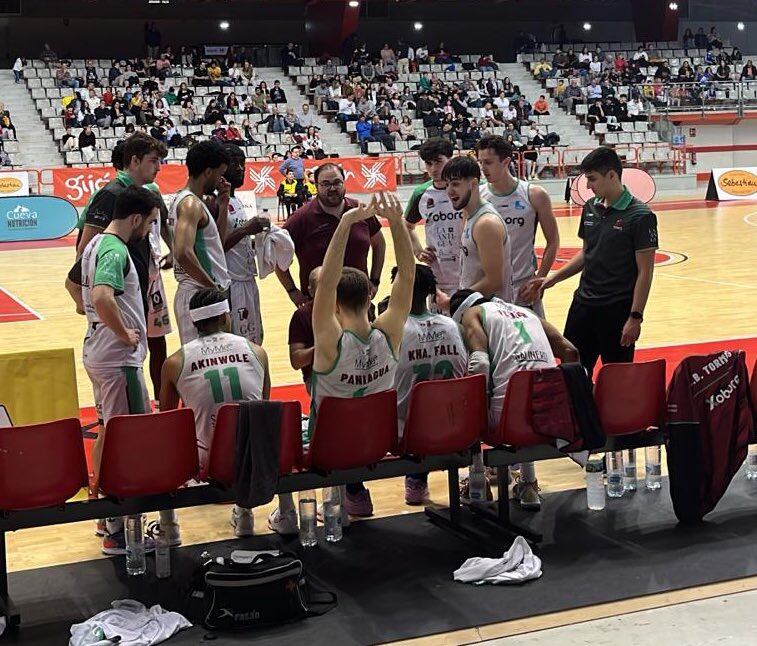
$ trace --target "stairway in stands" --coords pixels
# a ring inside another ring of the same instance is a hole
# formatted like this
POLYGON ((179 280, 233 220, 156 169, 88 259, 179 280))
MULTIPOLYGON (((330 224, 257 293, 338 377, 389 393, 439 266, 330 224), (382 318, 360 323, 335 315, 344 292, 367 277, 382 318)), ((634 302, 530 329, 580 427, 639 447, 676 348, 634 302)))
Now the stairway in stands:
MULTIPOLYGON (((360 156, 360 147, 350 141, 348 134, 342 133, 337 124, 328 122, 322 115, 317 115, 316 123, 320 129, 320 134, 330 153, 336 153, 341 157, 360 156)), ((307 97, 302 93, 292 80, 285 74, 281 68, 271 67, 256 68, 259 77, 256 82, 265 81, 269 89, 273 87, 273 81, 279 80, 287 98, 287 105, 294 107, 295 113, 299 111, 303 103, 309 102, 307 97)), ((310 110, 315 114, 315 107, 311 104, 310 110)))
POLYGON ((24 83, 15 84, 12 70, 4 69, 0 71, 0 99, 5 105, 5 109, 10 111, 12 120, 16 128, 19 145, 19 152, 14 155, 14 162, 30 168, 41 168, 64 165, 64 160, 53 140, 51 131, 47 130, 37 111, 29 91, 24 83))
POLYGON ((587 128, 580 124, 576 117, 565 112, 533 76, 527 68, 521 63, 506 63, 501 65, 497 77, 509 76, 513 85, 518 85, 523 93, 532 105, 543 93, 550 107, 549 123, 551 124, 550 130, 557 132, 561 136, 560 144, 574 148, 594 148, 599 144, 598 140, 590 134, 587 128))

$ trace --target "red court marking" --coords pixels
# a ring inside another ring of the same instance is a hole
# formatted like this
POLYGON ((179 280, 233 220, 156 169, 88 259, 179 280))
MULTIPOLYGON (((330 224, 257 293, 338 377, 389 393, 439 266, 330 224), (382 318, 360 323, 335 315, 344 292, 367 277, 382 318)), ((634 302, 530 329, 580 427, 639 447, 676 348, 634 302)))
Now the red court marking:
POLYGON ((24 321, 37 320, 42 318, 24 304, 2 288, 0 286, 0 323, 4 323, 24 321))
MULTIPOLYGON (((570 247, 560 247, 552 269, 558 269, 562 267, 578 253, 581 249, 570 247)), ((685 256, 666 251, 658 250, 655 254, 655 264, 659 266, 667 264, 675 264, 686 259, 685 256)), ((539 262, 542 259, 544 250, 543 248, 536 248, 535 252, 539 262)))
POLYGON ((70 235, 65 237, 57 239, 49 240, 14 242, 0 242, 0 251, 26 250, 33 249, 55 248, 62 247, 70 247, 75 246, 77 235, 70 235))

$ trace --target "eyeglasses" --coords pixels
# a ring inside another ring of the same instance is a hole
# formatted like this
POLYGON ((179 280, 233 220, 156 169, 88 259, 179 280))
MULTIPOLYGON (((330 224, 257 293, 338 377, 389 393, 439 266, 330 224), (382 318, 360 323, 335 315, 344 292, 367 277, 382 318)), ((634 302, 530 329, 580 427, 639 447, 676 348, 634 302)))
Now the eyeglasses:
POLYGON ((329 182, 330 181, 319 181, 318 184, 319 187, 325 189, 336 188, 340 188, 344 186, 344 181, 340 179, 329 182))

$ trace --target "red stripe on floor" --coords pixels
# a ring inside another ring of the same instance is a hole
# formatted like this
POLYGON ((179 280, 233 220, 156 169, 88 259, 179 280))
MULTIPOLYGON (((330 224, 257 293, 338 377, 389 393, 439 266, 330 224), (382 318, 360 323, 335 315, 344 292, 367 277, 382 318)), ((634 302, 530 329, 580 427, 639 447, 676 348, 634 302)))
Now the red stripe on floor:
POLYGON ((20 302, 15 299, 7 292, 0 287, 0 323, 4 323, 24 321, 36 320, 40 319, 37 315, 20 302))

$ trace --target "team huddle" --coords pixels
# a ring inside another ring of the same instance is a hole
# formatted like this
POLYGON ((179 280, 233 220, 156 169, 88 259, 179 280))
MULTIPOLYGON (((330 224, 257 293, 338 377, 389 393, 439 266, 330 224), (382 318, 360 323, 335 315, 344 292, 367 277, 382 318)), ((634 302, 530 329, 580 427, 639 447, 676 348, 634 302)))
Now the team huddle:
MULTIPOLYGON (((226 402, 268 399, 271 385, 267 354, 262 347, 263 321, 256 279, 262 256, 273 254, 275 273, 298 308, 292 320, 303 332, 290 347, 291 366, 302 370, 312 403, 302 442, 309 442, 324 397, 356 398, 391 389, 397 390, 399 429, 401 435, 413 385, 423 380, 455 378, 474 373, 486 375, 489 395, 489 425, 499 426, 507 384, 514 371, 552 367, 560 361, 579 361, 579 350, 543 318, 542 291, 583 268, 577 263, 548 276, 559 249, 559 232, 548 195, 541 187, 519 180, 509 171, 514 151, 501 136, 484 137, 478 143, 475 156, 453 156, 453 147, 446 139, 430 139, 419 150, 431 179, 416 189, 404 212, 395 194, 382 194, 361 205, 344 197, 344 172, 333 163, 322 164, 315 172, 316 198, 293 215, 282 230, 248 212, 235 193, 244 180, 244 152, 232 144, 200 142, 187 153, 188 184, 167 208, 153 183, 166 152, 162 143, 138 132, 113 151, 117 177, 97 193, 82 214, 76 261, 66 285, 87 323, 83 355, 102 425, 115 415, 151 412, 143 368, 149 350, 150 373, 161 411, 183 405, 194 410, 201 472, 206 469, 216 412, 226 402), (384 250, 378 217, 388 222, 396 258, 390 295, 379 304, 377 316, 371 302, 378 289, 384 250), (171 330, 169 309, 160 271, 172 266, 178 285, 173 308, 182 348, 167 358, 165 337, 171 330), (295 252, 301 265, 299 290, 287 269, 295 252), (547 244, 539 263, 534 248, 537 227, 542 229, 547 244), (329 235, 313 258, 314 238, 326 231, 329 235), (424 223, 425 245, 420 242, 415 227, 424 223), (362 260, 353 253, 356 243, 364 248, 362 260), (370 246, 373 265, 368 273, 366 257, 370 246), (170 251, 163 257, 161 238, 170 251)), ((534 464, 521 464, 516 494, 525 509, 540 508, 534 464)), ((297 516, 291 496, 281 495, 268 524, 283 535, 297 532, 297 516)), ((122 518, 98 522, 104 553, 117 555, 125 550, 122 518)), ((344 510, 356 515, 372 514, 370 494, 359 482, 346 486, 344 510)), ((426 473, 406 477, 405 496, 407 504, 421 504, 428 494, 426 473)), ((231 522, 238 537, 253 533, 252 511, 234 506, 231 522)), ((174 546, 180 542, 178 521, 171 510, 160 515, 160 529, 174 546)), ((96 464, 105 432, 100 431, 95 452, 96 464)))

